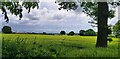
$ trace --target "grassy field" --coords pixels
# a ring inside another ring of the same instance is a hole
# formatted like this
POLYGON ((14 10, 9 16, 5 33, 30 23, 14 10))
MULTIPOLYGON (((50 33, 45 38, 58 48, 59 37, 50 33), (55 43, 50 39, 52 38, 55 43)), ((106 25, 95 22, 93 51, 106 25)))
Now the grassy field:
POLYGON ((56 35, 46 35, 24 34, 2 34, 2 40, 3 38, 2 45, 3 43, 2 48, 3 46, 2 51, 2 56, 5 57, 18 57, 16 58, 23 57, 118 57, 118 39, 116 38, 112 38, 113 40, 112 42, 108 42, 108 48, 95 48, 96 40, 96 36, 69 36, 63 35, 65 36, 60 35, 62 36, 56 35))

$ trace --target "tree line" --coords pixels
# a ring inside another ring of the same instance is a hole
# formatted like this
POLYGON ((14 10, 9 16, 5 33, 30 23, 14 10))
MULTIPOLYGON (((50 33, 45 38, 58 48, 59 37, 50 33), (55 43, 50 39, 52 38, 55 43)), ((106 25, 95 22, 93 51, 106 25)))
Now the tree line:
MULTIPOLYGON (((9 26, 4 26, 2 29, 2 33, 9 34, 13 33, 16 34, 37 34, 50 35, 66 35, 71 36, 75 35, 86 36, 96 36, 97 35, 97 31, 96 33, 93 29, 84 30, 80 30, 79 33, 75 33, 74 31, 70 31, 69 33, 65 33, 67 32, 63 30, 61 31, 59 32, 61 33, 47 33, 45 32, 41 33, 29 32, 23 33, 19 33, 13 32, 11 27, 9 26)), ((120 35, 120 19, 113 27, 113 28, 110 27, 112 26, 109 26, 108 30, 108 34, 111 34, 112 33, 112 29, 113 29, 114 34, 116 34, 116 37, 120 36, 119 33, 120 35)))
MULTIPOLYGON (((90 29, 86 30, 87 31, 83 30, 80 30, 78 34, 75 35, 85 36, 96 36, 96 32, 94 30, 90 29)), ((76 34, 73 32, 75 31, 69 31, 71 32, 67 33, 67 35, 71 35, 72 36, 76 34)), ((66 35, 66 32, 65 31, 61 31, 60 34, 62 35, 66 35)))
MULTIPOLYGON (((62 35, 68 35, 72 36, 75 35, 88 36, 95 36, 96 34, 96 32, 94 30, 90 29, 86 30, 87 31, 83 30, 80 30, 79 33, 75 33, 74 31, 69 31, 71 32, 67 33, 63 30, 64 31, 60 31, 60 33, 45 33, 47 32, 39 33, 32 32, 30 33, 31 32, 21 33, 17 33, 20 34, 38 34, 51 35, 57 34, 62 35)), ((7 34, 15 33, 18 34, 15 32, 13 32, 11 27, 9 26, 4 26, 2 29, 2 33, 7 34)))

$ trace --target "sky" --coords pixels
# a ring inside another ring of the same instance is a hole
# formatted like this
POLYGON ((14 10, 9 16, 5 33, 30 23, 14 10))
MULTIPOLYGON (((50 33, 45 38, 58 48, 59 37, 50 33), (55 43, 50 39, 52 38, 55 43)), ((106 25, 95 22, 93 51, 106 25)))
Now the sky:
MULTIPOLYGON (((40 33, 44 32, 49 33, 58 33, 62 30, 66 31, 67 33, 71 31, 75 31, 73 32, 77 33, 81 30, 93 29, 94 30, 97 32, 97 28, 96 27, 92 27, 90 23, 87 22, 92 20, 94 20, 82 12, 82 8, 80 7, 75 10, 68 11, 66 10, 58 10, 58 9, 60 6, 53 1, 55 0, 47 1, 49 2, 44 2, 44 0, 41 0, 40 4, 39 5, 39 9, 36 8, 31 10, 32 11, 28 14, 27 10, 24 7, 23 16, 22 20, 19 20, 19 17, 14 15, 12 15, 8 10, 8 14, 10 21, 9 23, 6 23, 4 19, 4 15, 3 17, 1 10, 0 13, 1 13, 0 15, 0 19, 3 19, 0 22, 1 22, 0 25, 0 29, 4 26, 10 26, 12 27, 12 31, 19 32, 33 32, 40 33)), ((118 13, 117 9, 116 8, 116 17, 108 21, 108 24, 110 24, 114 25, 118 20, 117 12, 118 13)))

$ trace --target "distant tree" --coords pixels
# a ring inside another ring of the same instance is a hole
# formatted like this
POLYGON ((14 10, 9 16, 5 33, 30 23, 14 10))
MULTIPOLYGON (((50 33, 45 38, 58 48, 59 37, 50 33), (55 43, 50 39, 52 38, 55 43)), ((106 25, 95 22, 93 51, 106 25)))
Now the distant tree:
POLYGON ((61 31, 60 33, 61 35, 65 35, 67 33, 65 31, 61 31))
POLYGON ((2 33, 12 33, 12 28, 9 26, 4 26, 2 29, 2 33))
POLYGON ((80 30, 79 33, 79 35, 84 36, 85 34, 85 30, 80 30))
POLYGON ((46 34, 46 32, 43 32, 43 34, 46 34))
POLYGON ((30 33, 33 34, 37 34, 34 32, 30 33))
POLYGON ((47 33, 47 35, 56 35, 53 33, 47 33))
POLYGON ((14 34, 16 34, 16 32, 11 32, 14 34))
POLYGON ((94 30, 90 29, 88 29, 87 31, 86 29, 85 35, 88 36, 95 36, 96 34, 94 30))
POLYGON ((67 34, 72 36, 76 34, 72 31, 67 34))
POLYGON ((86 30, 81 30, 79 31, 79 35, 84 36, 95 36, 96 34, 97 33, 93 30, 91 29, 87 29, 89 30, 84 31, 86 30))

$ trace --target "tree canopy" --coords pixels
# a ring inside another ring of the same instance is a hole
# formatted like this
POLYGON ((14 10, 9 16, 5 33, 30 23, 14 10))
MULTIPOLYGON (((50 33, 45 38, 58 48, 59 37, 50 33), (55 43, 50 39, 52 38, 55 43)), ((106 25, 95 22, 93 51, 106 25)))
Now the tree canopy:
POLYGON ((27 9, 29 14, 30 10, 35 8, 35 7, 39 8, 38 2, 24 2, 23 0, 22 5, 18 2, 9 1, 11 2, 9 2, 2 2, 2 5, 0 9, 1 9, 3 16, 4 14, 4 20, 5 18, 6 22, 9 22, 9 19, 7 10, 9 10, 11 14, 12 13, 14 15, 19 16, 19 19, 20 21, 23 16, 22 11, 23 13, 23 8, 27 9))
POLYGON ((80 30, 79 33, 79 35, 84 36, 86 31, 84 30, 80 30))
POLYGON ((4 26, 2 29, 2 33, 8 33, 8 34, 12 33, 12 28, 9 26, 4 26))
POLYGON ((84 31, 86 30, 81 30, 79 31, 79 35, 84 36, 95 36, 96 34, 97 33, 93 30, 91 29, 87 29, 89 30, 84 31))
POLYGON ((67 34, 73 36, 75 34, 74 31, 71 31, 67 34))
MULTIPOLYGON (((82 11, 86 14, 88 14, 86 15, 90 17, 94 19, 88 22, 89 24, 90 22, 93 27, 96 27, 97 22, 98 18, 98 3, 96 2, 77 2, 79 1, 73 2, 62 2, 59 0, 57 2, 59 6, 60 4, 60 8, 58 8, 59 10, 64 9, 68 10, 67 11, 71 10, 75 10, 80 6, 84 9, 82 11), (78 3, 80 4, 77 4, 78 3)), ((120 5, 120 2, 109 2, 108 4, 113 6, 109 9, 109 10, 107 14, 108 16, 108 18, 113 19, 111 18, 115 17, 115 9, 114 8, 119 5, 120 5)))
POLYGON ((94 19, 88 23, 94 24, 96 24, 91 26, 96 27, 98 28, 98 32, 97 37, 96 47, 107 47, 107 43, 108 31, 109 33, 108 28, 108 23, 107 25, 108 21, 108 18, 110 18, 110 19, 114 17, 115 17, 115 10, 111 8, 110 10, 109 5, 112 5, 113 7, 114 8, 119 5, 120 5, 120 2, 80 2, 77 0, 76 2, 76 0, 73 2, 64 2, 64 0, 60 1, 62 0, 58 0, 57 4, 61 6, 60 7, 59 10, 64 9, 68 10, 66 11, 71 10, 76 10, 80 5, 82 8, 84 13, 91 17, 92 18, 94 19), (98 26, 95 26, 96 25, 98 26))
POLYGON ((61 31, 60 33, 61 35, 65 35, 67 33, 65 31, 61 31))

